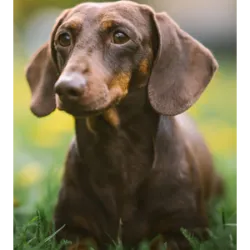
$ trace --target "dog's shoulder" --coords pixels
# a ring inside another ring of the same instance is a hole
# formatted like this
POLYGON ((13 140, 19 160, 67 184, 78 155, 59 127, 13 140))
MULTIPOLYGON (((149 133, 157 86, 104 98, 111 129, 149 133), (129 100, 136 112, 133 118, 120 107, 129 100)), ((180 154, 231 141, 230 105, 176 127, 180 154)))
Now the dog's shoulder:
POLYGON ((177 127, 187 150, 195 157, 197 164, 202 164, 205 162, 209 163, 207 164, 212 164, 212 159, 211 154, 204 137, 201 134, 198 127, 197 127, 195 122, 190 116, 185 113, 184 114, 176 116, 175 118, 177 127))
POLYGON ((171 117, 163 116, 160 117, 157 133, 155 143, 155 161, 154 163, 156 168, 160 165, 164 166, 163 167, 162 171, 166 171, 173 174, 183 172, 188 173, 192 169, 197 169, 199 173, 202 169, 207 169, 207 174, 213 164, 212 157, 204 139, 201 135, 195 123, 191 117, 188 114, 184 113, 183 114, 171 117))

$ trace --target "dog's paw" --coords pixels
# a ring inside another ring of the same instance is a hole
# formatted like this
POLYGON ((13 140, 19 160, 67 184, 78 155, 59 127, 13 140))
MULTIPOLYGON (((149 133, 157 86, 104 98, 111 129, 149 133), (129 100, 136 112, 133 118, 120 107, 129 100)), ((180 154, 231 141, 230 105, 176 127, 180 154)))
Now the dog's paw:
POLYGON ((73 244, 68 247, 67 250, 98 250, 98 246, 96 242, 93 238, 85 238, 81 240, 76 243, 73 244))

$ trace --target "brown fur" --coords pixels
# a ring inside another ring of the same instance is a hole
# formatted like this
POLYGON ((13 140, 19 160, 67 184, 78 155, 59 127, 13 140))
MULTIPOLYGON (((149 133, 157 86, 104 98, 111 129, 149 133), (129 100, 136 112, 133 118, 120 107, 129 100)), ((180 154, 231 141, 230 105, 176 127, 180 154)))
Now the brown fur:
POLYGON ((182 113, 195 103, 210 81, 218 65, 211 52, 184 31, 165 13, 155 13, 150 7, 129 1, 119 1, 111 3, 85 3, 63 12, 53 29, 50 41, 44 45, 32 59, 27 69, 27 78, 32 94, 31 111, 38 116, 46 116, 56 108, 55 92, 58 96, 57 101, 59 108, 72 115, 75 120, 75 137, 71 145, 66 159, 65 170, 54 216, 56 229, 66 225, 56 236, 58 240, 67 239, 74 243, 69 249, 74 250, 79 243, 80 249, 86 249, 86 242, 90 239, 95 248, 104 249, 114 241, 121 240, 125 247, 137 246, 142 239, 151 241, 151 250, 156 249, 167 240, 168 249, 177 250, 191 249, 189 244, 180 231, 181 226, 204 239, 208 225, 206 202, 223 191, 223 182, 214 169, 212 157, 203 139, 188 116, 182 113), (58 34, 65 23, 75 30, 68 30, 73 38, 70 46, 62 47, 57 42, 58 34), (123 44, 114 44, 112 40, 113 28, 123 30, 131 39, 123 44), (81 20, 80 24, 75 28, 76 20, 81 20))

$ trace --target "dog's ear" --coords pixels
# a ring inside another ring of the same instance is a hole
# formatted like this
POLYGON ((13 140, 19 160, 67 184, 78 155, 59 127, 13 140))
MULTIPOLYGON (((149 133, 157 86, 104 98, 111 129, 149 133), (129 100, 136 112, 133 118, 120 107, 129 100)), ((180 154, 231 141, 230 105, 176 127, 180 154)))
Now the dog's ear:
POLYGON ((36 54, 32 57, 30 62, 26 69, 26 76, 31 92, 32 96, 31 105, 31 110, 36 116, 41 117, 45 116, 49 114, 54 111, 56 107, 54 89, 54 85, 59 75, 56 66, 53 61, 53 45, 55 33, 58 28, 62 23, 68 12, 66 9, 58 18, 51 34, 50 42, 48 42, 41 47, 36 54))
POLYGON ((154 13, 151 10, 151 17, 155 32, 154 36, 157 36, 157 49, 156 56, 149 81, 148 89, 149 99, 151 104, 155 111, 161 114, 170 116, 179 114, 185 111, 195 103, 198 99, 210 81, 218 66, 217 62, 210 51, 184 31, 165 13, 154 13))

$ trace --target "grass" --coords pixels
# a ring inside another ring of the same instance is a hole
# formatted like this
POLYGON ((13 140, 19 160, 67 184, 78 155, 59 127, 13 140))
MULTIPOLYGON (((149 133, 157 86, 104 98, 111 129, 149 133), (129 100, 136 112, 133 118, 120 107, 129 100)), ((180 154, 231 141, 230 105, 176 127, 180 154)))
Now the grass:
MULTIPOLYGON (((51 223, 54 205, 56 201, 66 153, 73 133, 73 119, 64 113, 56 112, 46 118, 40 119, 35 118, 29 111, 30 93, 24 78, 23 70, 25 63, 19 58, 15 58, 14 91, 14 207, 14 250, 41 249, 59 249, 64 242, 58 245, 54 239, 55 232, 51 223)), ((226 180, 226 198, 210 208, 210 239, 202 244, 195 239, 183 228, 183 234, 190 240, 194 250, 219 250, 236 249, 236 131, 236 70, 234 58, 225 58, 223 54, 219 60, 221 67, 215 78, 199 101, 191 108, 190 113, 197 122, 199 128, 204 135, 207 142, 213 153, 217 169, 226 180)), ((142 250, 148 249, 148 244, 144 243, 140 246, 142 250)), ((112 247, 119 250, 123 247, 119 244, 112 247)))

